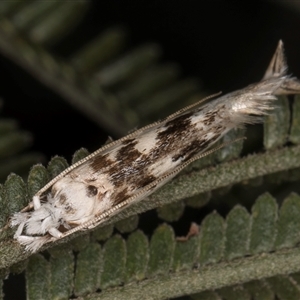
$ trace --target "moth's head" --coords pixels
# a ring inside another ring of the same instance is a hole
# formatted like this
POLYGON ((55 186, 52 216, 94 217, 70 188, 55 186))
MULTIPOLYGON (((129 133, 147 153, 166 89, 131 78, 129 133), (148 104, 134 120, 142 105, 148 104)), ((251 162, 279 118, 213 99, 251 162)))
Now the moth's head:
POLYGON ((52 186, 51 191, 48 197, 48 201, 51 202, 53 206, 63 210, 64 212, 64 219, 66 220, 77 221, 82 218, 85 218, 93 214, 94 209, 98 201, 99 192, 97 187, 82 181, 74 179, 68 177, 64 177, 59 180, 52 186))
POLYGON ((54 206, 63 210, 63 218, 65 222, 82 223, 91 219, 112 207, 113 203, 110 196, 114 193, 114 185, 107 178, 104 174, 99 174, 96 178, 86 175, 68 174, 70 175, 60 179, 55 183, 53 185, 50 192, 47 197, 48 201, 54 206))

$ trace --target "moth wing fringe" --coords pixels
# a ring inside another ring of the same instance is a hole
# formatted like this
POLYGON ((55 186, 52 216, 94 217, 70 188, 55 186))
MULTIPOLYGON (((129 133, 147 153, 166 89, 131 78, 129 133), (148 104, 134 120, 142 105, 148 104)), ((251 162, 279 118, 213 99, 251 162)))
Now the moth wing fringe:
POLYGON ((245 97, 245 101, 247 101, 247 104, 244 109, 240 109, 238 112, 231 116, 231 120, 234 124, 233 127, 243 127, 244 124, 253 124, 262 122, 263 116, 267 115, 273 110, 276 105, 269 103, 277 99, 274 95, 255 95, 253 96, 245 97))

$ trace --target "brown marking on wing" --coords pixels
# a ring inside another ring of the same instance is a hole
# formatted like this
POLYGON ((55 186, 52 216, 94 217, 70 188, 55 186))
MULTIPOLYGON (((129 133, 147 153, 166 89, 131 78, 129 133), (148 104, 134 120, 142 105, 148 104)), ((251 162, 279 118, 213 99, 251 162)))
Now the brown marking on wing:
POLYGON ((135 145, 139 144, 138 143, 138 140, 134 139, 130 139, 122 142, 123 147, 120 148, 116 156, 116 159, 119 160, 134 160, 139 157, 141 153, 137 150, 136 151, 135 145))
POLYGON ((135 148, 135 146, 139 141, 135 139, 131 139, 123 142, 123 147, 119 149, 118 153, 116 154, 116 158, 118 162, 115 164, 106 172, 110 177, 114 185, 118 187, 122 186, 125 182, 129 184, 134 183, 132 184, 136 185, 135 180, 143 175, 144 168, 147 164, 148 155, 142 153, 135 148))
POLYGON ((174 161, 178 159, 182 156, 181 149, 187 145, 191 139, 195 139, 199 134, 199 129, 196 128, 196 124, 192 124, 191 120, 194 112, 190 112, 183 115, 177 117, 171 120, 164 125, 164 130, 158 133, 156 140, 157 140, 157 144, 153 152, 152 156, 154 160, 161 159, 168 156, 172 156, 176 157, 174 161))
POLYGON ((188 135, 190 140, 192 135, 196 135, 197 130, 196 125, 191 123, 192 111, 169 121, 160 128, 163 130, 158 130, 158 133, 156 137, 156 144, 149 153, 145 154, 136 149, 136 145, 139 143, 138 139, 129 139, 123 142, 123 146, 119 150, 116 155, 116 160, 119 161, 106 171, 114 185, 118 188, 126 184, 134 186, 138 189, 146 186, 157 178, 150 173, 149 167, 158 160, 176 153, 187 144, 186 139, 188 135))
POLYGON ((181 151, 181 155, 184 155, 184 160, 187 160, 195 155, 200 152, 207 148, 207 146, 211 143, 211 139, 209 140, 204 139, 202 140, 195 140, 192 142, 181 151))
POLYGON ((120 192, 116 193, 116 195, 113 195, 113 204, 116 205, 124 201, 128 198, 129 198, 130 195, 128 193, 128 187, 123 188, 120 192))
POLYGON ((146 175, 146 173, 144 177, 141 177, 137 178, 136 183, 137 186, 141 188, 142 188, 154 181, 157 178, 153 175, 149 175, 151 174, 146 175))
POLYGON ((60 204, 64 204, 67 200, 67 196, 65 194, 61 194, 59 197, 59 200, 60 204))
MULTIPOLYGON (((196 154, 207 149, 208 146, 219 137, 223 128, 217 125, 215 127, 215 137, 208 139, 205 128, 196 128, 200 125, 192 122, 193 112, 188 112, 174 118, 157 128, 157 134, 155 138, 155 146, 146 154, 139 151, 136 147, 139 142, 139 138, 131 138, 123 141, 115 155, 115 162, 102 155, 100 158, 94 158, 93 165, 99 171, 99 166, 103 167, 110 166, 102 170, 105 176, 106 174, 117 190, 122 190, 115 196, 118 203, 123 199, 125 194, 131 196, 135 190, 142 188, 146 186, 157 178, 151 174, 154 172, 149 170, 153 164, 160 160, 161 161, 171 156, 174 162, 180 159, 186 160, 192 157, 196 154), (133 186, 132 191, 122 189, 125 186, 133 186)), ((204 115, 206 124, 216 123, 217 111, 204 115)))
POLYGON ((204 137, 201 139, 197 139, 193 141, 186 146, 177 154, 172 157, 172 161, 176 161, 179 159, 183 159, 183 161, 185 161, 191 158, 195 155, 204 151, 208 148, 209 145, 219 138, 220 134, 218 134, 213 137, 209 139, 207 139, 204 137))
POLYGON ((211 125, 214 122, 217 115, 217 111, 211 111, 213 112, 206 113, 205 118, 203 120, 203 124, 207 126, 211 125))
POLYGON ((109 153, 108 153, 104 155, 99 154, 92 158, 90 164, 89 164, 91 167, 95 172, 99 172, 100 170, 109 166, 113 164, 114 162, 114 161, 108 158, 109 153))
POLYGON ((213 127, 212 131, 216 133, 216 134, 220 134, 220 133, 225 131, 225 128, 223 126, 219 125, 218 125, 214 127, 213 127))
POLYGON ((181 116, 179 116, 167 122, 164 126, 165 130, 164 130, 159 133, 158 134, 156 139, 159 140, 165 140, 171 137, 174 137, 179 136, 183 133, 190 129, 192 125, 191 124, 191 116, 194 114, 191 112, 185 114, 181 116))

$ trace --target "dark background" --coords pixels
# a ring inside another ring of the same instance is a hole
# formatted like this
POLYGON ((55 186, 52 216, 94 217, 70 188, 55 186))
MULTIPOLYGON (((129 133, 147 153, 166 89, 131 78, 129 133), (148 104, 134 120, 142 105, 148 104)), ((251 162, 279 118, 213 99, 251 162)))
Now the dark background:
MULTIPOLYGON (((230 0, 216 1, 143 1, 139 0, 123 1, 112 0, 108 1, 94 0, 87 14, 79 26, 50 50, 56 55, 67 59, 69 55, 107 28, 117 25, 125 26, 130 34, 130 47, 148 42, 154 42, 160 44, 164 50, 163 61, 178 62, 182 69, 183 77, 193 77, 200 78, 205 90, 213 92, 219 91, 228 92, 242 87, 258 80, 262 77, 280 38, 284 41, 290 72, 300 78, 300 40, 299 36, 300 22, 300 9, 288 8, 273 1, 234 1, 230 0)), ((48 159, 57 154, 65 156, 69 161, 75 150, 83 146, 92 151, 97 149, 110 133, 99 127, 63 100, 54 92, 46 88, 25 72, 0 54, 0 96, 4 101, 1 116, 18 119, 21 128, 31 131, 35 137, 32 149, 46 154, 48 159)), ((20 275, 5 281, 6 299, 26 299, 19 295, 13 295, 8 292, 10 287, 16 292, 16 285, 23 296, 25 285, 23 280, 17 283, 20 275)))
MULTIPOLYGON (((130 48, 150 42, 160 43, 164 51, 163 60, 167 62, 177 62, 182 68, 183 77, 193 77, 201 79, 204 89, 211 92, 221 91, 228 92, 257 81, 261 78, 274 52, 279 39, 284 41, 289 67, 292 74, 300 76, 300 45, 299 32, 300 24, 299 11, 277 4, 277 1, 218 1, 116 1, 91 1, 91 7, 80 25, 57 44, 50 49, 58 57, 66 58, 102 31, 112 26, 121 25, 128 29, 130 48)), ((0 55, 0 72, 1 78, 0 95, 4 100, 3 116, 17 119, 21 127, 33 133, 35 138, 33 149, 46 154, 48 159, 57 154, 70 158, 74 151, 83 146, 92 151, 98 148, 110 133, 100 128, 50 90, 46 88, 17 66, 0 55)))

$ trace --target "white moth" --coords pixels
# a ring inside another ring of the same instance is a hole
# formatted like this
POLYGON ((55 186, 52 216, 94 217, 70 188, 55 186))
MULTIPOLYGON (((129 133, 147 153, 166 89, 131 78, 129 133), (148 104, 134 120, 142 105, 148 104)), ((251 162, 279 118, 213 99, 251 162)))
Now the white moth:
POLYGON ((26 250, 35 252, 43 245, 63 238, 75 232, 93 228, 131 204, 141 200, 171 179, 190 163, 210 152, 209 148, 230 130, 246 123, 254 123, 261 122, 262 116, 268 114, 273 107, 274 95, 300 93, 300 83, 297 79, 286 76, 287 68, 283 51, 283 45, 281 41, 262 80, 245 88, 220 97, 204 105, 199 102, 183 109, 162 120, 140 129, 118 140, 106 145, 82 160, 69 167, 40 190, 26 208, 12 216, 10 226, 18 226, 14 238, 21 244, 26 246, 26 250))

